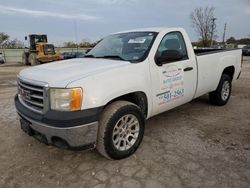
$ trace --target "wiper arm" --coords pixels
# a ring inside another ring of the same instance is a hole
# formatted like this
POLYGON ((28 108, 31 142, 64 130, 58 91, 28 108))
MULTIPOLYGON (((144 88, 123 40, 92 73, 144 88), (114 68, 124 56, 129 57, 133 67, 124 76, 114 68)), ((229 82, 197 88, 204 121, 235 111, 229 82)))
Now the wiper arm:
POLYGON ((95 58, 96 58, 96 57, 90 54, 91 55, 86 55, 83 57, 95 58))
POLYGON ((120 56, 116 55, 105 55, 107 56, 97 57, 98 58, 104 58, 117 59, 121 60, 125 61, 127 61, 120 56))
POLYGON ((96 57, 96 56, 89 54, 90 55, 86 55, 83 57, 92 58, 104 58, 117 59, 125 61, 128 61, 122 58, 122 57, 117 55, 113 55, 99 56, 96 57))

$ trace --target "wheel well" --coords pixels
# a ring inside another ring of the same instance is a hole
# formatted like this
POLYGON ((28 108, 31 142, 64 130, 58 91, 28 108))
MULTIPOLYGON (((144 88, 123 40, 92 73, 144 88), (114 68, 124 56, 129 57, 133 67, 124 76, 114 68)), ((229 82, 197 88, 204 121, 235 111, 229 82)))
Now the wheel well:
POLYGON ((235 70, 234 66, 230 66, 230 67, 225 68, 222 74, 225 74, 231 77, 231 79, 233 79, 235 70))
POLYGON ((127 94, 126 94, 118 97, 112 100, 106 104, 104 108, 110 104, 115 101, 122 100, 130 102, 136 104, 138 106, 139 106, 143 113, 145 117, 147 117, 148 111, 148 103, 146 94, 143 92, 135 92, 127 94))

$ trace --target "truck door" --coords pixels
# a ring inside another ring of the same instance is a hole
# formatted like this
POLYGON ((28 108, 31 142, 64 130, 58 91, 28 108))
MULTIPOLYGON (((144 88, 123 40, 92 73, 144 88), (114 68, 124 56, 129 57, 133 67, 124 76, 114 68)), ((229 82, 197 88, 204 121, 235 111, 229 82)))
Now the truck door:
POLYGON ((196 88, 197 77, 197 73, 196 60, 192 55, 191 59, 188 54, 186 45, 183 36, 181 32, 170 32, 163 37, 157 50, 155 55, 154 62, 150 62, 151 72, 152 89, 153 105, 153 110, 152 115, 165 111, 180 105, 188 102, 192 100, 194 96, 196 88), (163 57, 163 54, 168 55, 175 54, 177 53, 182 56, 178 59, 172 60, 171 59, 165 62, 158 64, 159 57, 163 57))

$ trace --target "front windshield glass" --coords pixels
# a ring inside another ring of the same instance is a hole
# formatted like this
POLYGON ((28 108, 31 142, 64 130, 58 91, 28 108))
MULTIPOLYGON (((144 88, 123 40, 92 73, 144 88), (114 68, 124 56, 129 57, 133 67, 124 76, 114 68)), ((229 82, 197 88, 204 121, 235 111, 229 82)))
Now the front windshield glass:
POLYGON ((134 62, 139 62, 144 60, 147 56, 149 52, 155 38, 157 34, 156 32, 131 32, 127 33, 124 33, 116 34, 109 36, 105 38, 96 45, 85 57, 102 58, 117 59, 129 61, 134 62))

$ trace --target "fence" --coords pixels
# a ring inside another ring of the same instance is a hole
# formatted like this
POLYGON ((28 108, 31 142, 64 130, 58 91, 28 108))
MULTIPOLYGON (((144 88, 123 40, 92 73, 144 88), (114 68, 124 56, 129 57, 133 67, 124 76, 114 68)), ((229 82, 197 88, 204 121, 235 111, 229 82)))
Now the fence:
MULTIPOLYGON (((0 51, 3 55, 3 57, 5 61, 5 63, 17 63, 22 62, 22 55, 25 49, 0 49, 0 51)), ((56 50, 56 51, 61 53, 66 52, 82 51, 86 51, 87 48, 60 48, 58 47, 54 49, 56 50)))

